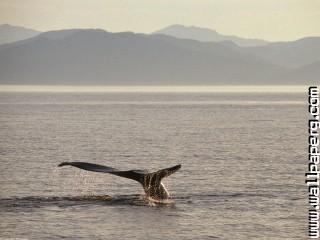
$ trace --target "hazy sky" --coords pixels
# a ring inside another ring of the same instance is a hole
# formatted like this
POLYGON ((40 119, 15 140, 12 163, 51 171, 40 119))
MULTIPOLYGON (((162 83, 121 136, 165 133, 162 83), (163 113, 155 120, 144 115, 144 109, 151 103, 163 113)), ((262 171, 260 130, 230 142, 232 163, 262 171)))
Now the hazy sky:
POLYGON ((307 36, 320 36, 320 0, 0 0, 0 24, 6 23, 28 27, 43 31, 56 29, 75 28, 100 28, 115 32, 124 31, 144 32, 148 33, 172 24, 192 25, 214 29, 223 34, 230 34, 250 38, 259 38, 267 40, 293 40, 307 36))

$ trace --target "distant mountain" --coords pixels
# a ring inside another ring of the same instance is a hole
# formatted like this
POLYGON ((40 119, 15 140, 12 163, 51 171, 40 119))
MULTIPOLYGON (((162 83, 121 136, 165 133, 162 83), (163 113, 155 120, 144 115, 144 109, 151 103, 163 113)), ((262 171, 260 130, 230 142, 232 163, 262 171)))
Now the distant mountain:
POLYGON ((301 66, 312 64, 313 62, 320 61, 320 37, 308 37, 296 41, 288 42, 279 42, 273 43, 263 46, 248 48, 244 51, 249 52, 266 60, 274 64, 290 68, 303 67, 301 66))
MULTIPOLYGON (((166 35, 155 35, 135 34, 130 32, 112 33, 97 29, 74 29, 70 30, 53 31, 42 33, 35 37, 25 40, 0 46, 0 84, 90 84, 137 85, 142 84, 146 85, 195 84, 203 85, 210 84, 307 84, 317 77, 318 70, 311 69, 307 79, 302 73, 301 78, 292 79, 293 71, 271 63, 266 60, 228 42, 216 43, 174 38, 166 35)), ((297 77, 304 69, 295 69, 297 77)))
POLYGON ((308 79, 310 83, 311 83, 319 85, 320 67, 320 60, 311 64, 300 67, 292 70, 287 77, 291 79, 293 83, 297 84, 298 83, 299 83, 301 79, 308 79))
POLYGON ((175 24, 177 25, 172 25, 165 28, 157 31, 152 34, 163 34, 183 39, 192 39, 205 42, 211 42, 230 41, 238 45, 243 47, 254 46, 259 46, 268 44, 268 42, 263 40, 255 39, 250 39, 242 38, 235 36, 223 35, 213 30, 207 28, 203 28, 191 26, 187 26, 181 25, 175 24))
POLYGON ((263 40, 253 39, 246 39, 233 36, 228 36, 222 35, 213 30, 191 26, 190 28, 182 25, 172 25, 161 30, 155 32, 152 34, 163 34, 182 39, 192 39, 204 42, 221 42, 235 49, 238 47, 238 50, 255 55, 273 64, 289 68, 298 68, 312 63, 316 61, 320 60, 320 37, 307 37, 295 41, 285 42, 279 42, 269 43, 263 40))
POLYGON ((33 37, 39 34, 41 32, 34 30, 21 27, 13 26, 12 26, 8 24, 3 24, 5 25, 0 25, 0 44, 9 43, 22 40, 33 37))

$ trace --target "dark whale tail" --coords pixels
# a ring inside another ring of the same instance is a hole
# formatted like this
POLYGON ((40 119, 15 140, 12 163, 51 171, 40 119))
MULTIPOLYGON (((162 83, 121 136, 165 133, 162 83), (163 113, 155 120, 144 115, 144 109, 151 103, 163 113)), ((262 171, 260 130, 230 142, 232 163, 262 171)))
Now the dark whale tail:
POLYGON ((58 165, 59 167, 64 166, 72 166, 89 171, 107 173, 127 178, 134 180, 138 182, 142 185, 147 196, 157 200, 162 199, 167 199, 169 196, 169 194, 161 181, 163 178, 169 176, 177 171, 181 168, 181 164, 168 168, 162 169, 158 171, 149 173, 148 171, 142 170, 133 170, 123 171, 113 168, 101 165, 83 162, 63 162, 58 165))

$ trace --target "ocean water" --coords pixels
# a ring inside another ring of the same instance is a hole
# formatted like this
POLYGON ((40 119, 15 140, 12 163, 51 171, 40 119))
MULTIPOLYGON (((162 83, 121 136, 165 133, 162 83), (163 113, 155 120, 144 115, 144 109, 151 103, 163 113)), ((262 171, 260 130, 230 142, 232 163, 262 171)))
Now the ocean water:
POLYGON ((1 92, 0 97, 0 238, 45 239, 263 239, 307 239, 307 190, 303 180, 307 165, 307 93, 144 93, 135 92, 129 93, 114 92, 96 93, 1 92), (58 168, 57 164, 64 161, 85 161, 118 168, 123 170, 136 169, 157 170, 181 163, 182 167, 178 172, 165 179, 164 183, 171 194, 171 202, 158 204, 146 200, 138 183, 112 175, 85 171, 71 167, 58 168))

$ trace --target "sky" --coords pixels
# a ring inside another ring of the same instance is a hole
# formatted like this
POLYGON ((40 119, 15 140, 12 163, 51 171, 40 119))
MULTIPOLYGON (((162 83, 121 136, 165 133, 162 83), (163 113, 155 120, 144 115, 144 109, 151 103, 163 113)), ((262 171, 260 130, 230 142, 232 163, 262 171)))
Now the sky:
POLYGON ((42 31, 72 28, 99 28, 114 32, 128 31, 149 33, 173 24, 180 24, 191 26, 206 27, 227 35, 235 35, 240 37, 264 39, 270 41, 287 41, 294 40, 308 36, 320 36, 320 0, 315 0, 0 0, 0 24, 7 24, 22 26, 42 31))

